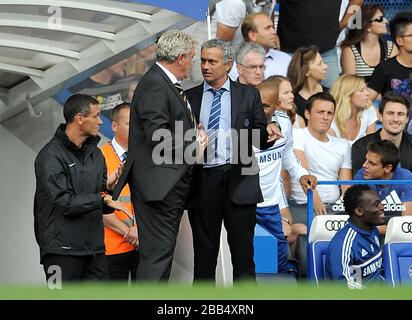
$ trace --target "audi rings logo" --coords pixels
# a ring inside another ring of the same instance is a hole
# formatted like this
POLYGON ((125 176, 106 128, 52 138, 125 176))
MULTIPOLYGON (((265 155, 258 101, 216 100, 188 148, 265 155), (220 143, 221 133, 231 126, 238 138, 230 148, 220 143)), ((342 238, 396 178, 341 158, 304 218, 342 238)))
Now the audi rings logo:
POLYGON ((410 278, 412 278, 412 265, 410 265, 408 269, 408 273, 410 278))
POLYGON ((328 220, 325 222, 325 226, 326 230, 331 231, 338 231, 342 228, 347 224, 347 221, 343 220, 328 220))
POLYGON ((401 229, 404 233, 412 233, 412 222, 404 222, 403 224, 402 222, 401 229))

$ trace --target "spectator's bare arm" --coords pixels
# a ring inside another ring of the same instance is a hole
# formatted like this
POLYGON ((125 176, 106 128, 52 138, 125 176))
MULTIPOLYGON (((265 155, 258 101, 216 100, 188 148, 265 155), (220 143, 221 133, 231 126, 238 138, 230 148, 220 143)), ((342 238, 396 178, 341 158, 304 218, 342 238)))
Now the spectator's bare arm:
POLYGON ((356 8, 353 6, 358 6, 359 8, 359 10, 363 3, 363 0, 350 0, 349 3, 348 7, 343 18, 342 19, 339 24, 340 30, 341 31, 348 26, 349 21, 352 16, 353 15, 357 13, 359 11, 354 10, 356 8))

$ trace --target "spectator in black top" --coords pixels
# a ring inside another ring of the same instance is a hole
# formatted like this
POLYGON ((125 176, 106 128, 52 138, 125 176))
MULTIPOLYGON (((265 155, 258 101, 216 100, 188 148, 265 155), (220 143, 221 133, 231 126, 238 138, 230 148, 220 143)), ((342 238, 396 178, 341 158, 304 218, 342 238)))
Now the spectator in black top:
POLYGON ((298 114, 307 122, 304 114, 306 101, 313 95, 320 92, 327 92, 329 89, 321 85, 321 81, 326 78, 328 71, 328 67, 324 62, 318 50, 314 45, 309 47, 303 47, 296 50, 289 65, 287 75, 291 82, 293 90, 295 96, 294 101, 296 105, 298 114))
POLYGON ((342 0, 279 0, 280 7, 279 12, 278 34, 282 46, 282 50, 291 54, 295 52, 300 47, 306 47, 312 45, 316 45, 329 68, 329 73, 327 79, 323 82, 325 86, 330 87, 335 79, 339 76, 339 64, 335 45, 340 32, 346 27, 351 16, 354 12, 353 5, 361 6, 364 0, 350 0, 348 8, 340 23, 339 18, 342 0))
POLYGON ((410 75, 412 72, 412 9, 411 11, 398 13, 390 22, 390 32, 392 39, 398 48, 400 53, 397 56, 381 62, 375 69, 368 84, 369 89, 371 93, 370 97, 372 101, 378 96, 378 94, 384 95, 386 92, 391 91, 409 98, 411 94, 410 75))
POLYGON ((378 117, 381 122, 383 127, 379 130, 360 139, 352 145, 352 165, 354 174, 360 169, 365 161, 365 157, 367 152, 367 145, 371 142, 375 142, 381 140, 391 140, 400 150, 400 159, 401 167, 412 171, 412 136, 404 131, 406 125, 408 120, 408 108, 409 104, 406 98, 396 94, 389 92, 383 99, 380 105, 378 117))

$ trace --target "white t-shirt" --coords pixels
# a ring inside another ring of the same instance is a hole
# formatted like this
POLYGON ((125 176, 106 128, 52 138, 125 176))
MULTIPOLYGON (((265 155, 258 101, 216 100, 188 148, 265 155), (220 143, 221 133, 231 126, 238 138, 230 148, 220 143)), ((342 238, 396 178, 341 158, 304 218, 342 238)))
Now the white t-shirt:
MULTIPOLYGON (((350 140, 346 139, 350 144, 351 145, 359 139, 365 136, 366 134, 367 128, 378 120, 376 113, 376 112, 373 106, 371 106, 362 112, 360 120, 360 129, 358 134, 354 140, 350 140)), ((331 127, 336 134, 337 137, 341 138, 341 136, 334 119, 332 123, 331 127)))
POLYGON ((240 27, 246 14, 246 8, 245 4, 243 0, 222 0, 216 4, 216 8, 214 13, 211 18, 211 33, 213 38, 216 37, 217 27, 217 22, 229 27, 237 28, 237 29, 232 40, 232 45, 237 46, 243 42, 243 38, 240 27))
MULTIPOLYGON (((308 163, 310 173, 316 176, 319 181, 337 181, 339 177, 339 172, 341 168, 352 169, 351 154, 351 149, 349 141, 328 135, 328 142, 322 142, 312 136, 307 128, 301 128, 299 129, 293 129, 293 138, 294 140, 293 149, 299 150, 303 151, 308 163)), ((316 188, 321 198, 323 203, 334 203, 339 198, 340 194, 339 186, 335 185, 318 185, 316 188)), ((291 181, 292 194, 292 198, 299 204, 307 203, 307 197, 301 188, 300 184, 296 183, 295 181, 291 181)))
POLYGON ((290 173, 292 180, 296 180, 299 185, 298 181, 301 176, 309 173, 300 165, 292 149, 293 143, 291 131, 286 129, 286 125, 282 126, 283 123, 290 120, 288 116, 284 113, 280 113, 276 112, 274 119, 278 121, 282 128, 283 138, 277 140, 273 146, 266 150, 260 150, 254 147, 255 156, 257 160, 260 170, 260 186, 263 194, 264 202, 258 203, 257 207, 266 207, 278 204, 282 208, 286 206, 287 202, 283 188, 283 184, 280 173, 283 168, 290 173))

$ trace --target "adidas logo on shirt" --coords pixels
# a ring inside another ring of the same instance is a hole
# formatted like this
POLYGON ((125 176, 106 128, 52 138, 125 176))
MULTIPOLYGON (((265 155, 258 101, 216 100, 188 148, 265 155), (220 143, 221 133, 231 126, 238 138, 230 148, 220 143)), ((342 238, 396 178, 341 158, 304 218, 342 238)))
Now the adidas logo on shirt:
POLYGON ((362 248, 361 252, 361 256, 363 257, 367 255, 369 253, 364 249, 362 248))
POLYGON ((342 198, 339 198, 332 207, 332 210, 338 212, 344 212, 345 210, 343 203, 341 199, 342 198))
MULTIPOLYGON (((395 190, 393 190, 390 194, 385 197, 385 199, 381 202, 384 206, 384 211, 405 211, 407 207, 403 204, 395 190)), ((342 200, 339 198, 332 207, 333 212, 344 212, 345 210, 342 200)))
POLYGON ((381 202, 384 206, 384 210, 387 211, 404 211, 406 210, 406 206, 403 204, 395 190, 393 190, 390 194, 385 197, 385 199, 381 202))

